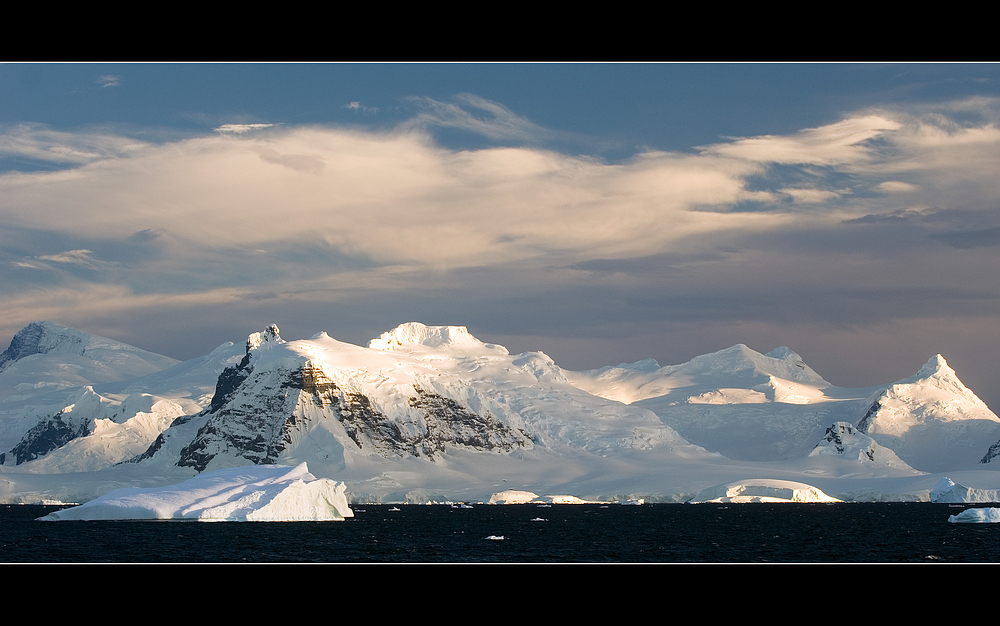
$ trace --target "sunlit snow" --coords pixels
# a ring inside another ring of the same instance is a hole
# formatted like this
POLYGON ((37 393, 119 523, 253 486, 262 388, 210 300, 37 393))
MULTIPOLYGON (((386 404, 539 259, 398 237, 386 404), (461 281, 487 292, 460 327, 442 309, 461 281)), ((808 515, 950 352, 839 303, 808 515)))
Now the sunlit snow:
POLYGON ((792 481, 768 479, 749 479, 711 487, 700 492, 690 500, 691 503, 722 502, 737 503, 762 502, 776 503, 785 502, 840 502, 840 500, 829 496, 817 488, 807 484, 792 481))
POLYGON ((272 465, 241 467, 207 472, 176 485, 149 489, 131 488, 119 489, 79 506, 58 511, 39 519, 44 521, 141 519, 219 521, 338 521, 354 515, 345 498, 345 484, 327 479, 315 479, 304 463, 294 467, 272 465))

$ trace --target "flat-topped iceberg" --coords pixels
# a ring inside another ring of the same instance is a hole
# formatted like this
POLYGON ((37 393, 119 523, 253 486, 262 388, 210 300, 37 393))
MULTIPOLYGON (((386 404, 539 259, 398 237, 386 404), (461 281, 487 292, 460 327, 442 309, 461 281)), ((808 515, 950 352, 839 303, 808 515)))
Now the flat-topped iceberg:
POLYGON ((487 504, 524 504, 529 503, 537 499, 538 495, 532 492, 515 490, 504 490, 506 491, 492 494, 487 504))
POLYGON ((807 484, 793 481, 772 479, 749 479, 715 486, 701 491, 688 502, 693 503, 721 502, 730 503, 739 503, 762 502, 772 503, 789 502, 841 502, 841 500, 829 496, 817 488, 807 484))
POLYGON ((223 469, 201 474, 179 484, 149 489, 127 488, 115 490, 82 505, 58 511, 39 519, 43 521, 88 520, 186 520, 213 521, 340 521, 353 516, 345 495, 346 487, 344 483, 326 479, 318 479, 309 472, 306 463, 294 467, 279 465, 258 465, 223 469))

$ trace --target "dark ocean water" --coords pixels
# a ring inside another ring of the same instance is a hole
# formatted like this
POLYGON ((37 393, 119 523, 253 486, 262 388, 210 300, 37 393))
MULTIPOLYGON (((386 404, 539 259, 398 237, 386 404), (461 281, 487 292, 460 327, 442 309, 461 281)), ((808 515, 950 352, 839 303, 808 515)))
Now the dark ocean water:
POLYGON ((443 505, 357 505, 355 518, 342 522, 269 523, 138 521, 92 521, 40 522, 34 519, 62 507, 45 506, 0 506, 0 561, 8 563, 606 563, 1000 563, 1000 524, 956 524, 947 519, 970 506, 921 503, 857 503, 853 504, 659 504, 636 506, 609 505, 499 506, 478 505, 466 510, 443 505))

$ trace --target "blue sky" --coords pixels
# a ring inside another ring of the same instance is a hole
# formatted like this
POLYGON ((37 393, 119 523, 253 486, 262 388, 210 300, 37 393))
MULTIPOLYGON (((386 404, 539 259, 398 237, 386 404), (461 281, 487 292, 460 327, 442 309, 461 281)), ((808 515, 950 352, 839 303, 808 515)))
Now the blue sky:
POLYGON ((654 358, 666 366, 742 342, 762 353, 786 344, 835 385, 871 386, 910 376, 933 354, 942 353, 963 380, 996 410, 1000 255, 1000 64, 49 64, 0 64, 0 285, 0 343, 33 319, 47 319, 181 358, 191 358, 275 322, 289 340, 322 332, 361 345, 400 323, 457 324, 514 352, 541 349, 566 368, 581 369, 654 358))

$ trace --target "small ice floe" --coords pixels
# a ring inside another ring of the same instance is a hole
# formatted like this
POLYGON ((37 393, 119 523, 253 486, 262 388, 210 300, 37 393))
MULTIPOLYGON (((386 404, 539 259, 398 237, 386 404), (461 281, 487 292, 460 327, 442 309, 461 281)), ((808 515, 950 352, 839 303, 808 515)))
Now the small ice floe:
POLYGON ((962 523, 1000 523, 1000 508, 969 508, 957 515, 949 516, 949 522, 962 523))
POLYGON ((486 537, 486 539, 494 541, 502 541, 506 538, 502 535, 491 535, 486 537))

